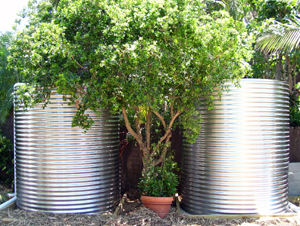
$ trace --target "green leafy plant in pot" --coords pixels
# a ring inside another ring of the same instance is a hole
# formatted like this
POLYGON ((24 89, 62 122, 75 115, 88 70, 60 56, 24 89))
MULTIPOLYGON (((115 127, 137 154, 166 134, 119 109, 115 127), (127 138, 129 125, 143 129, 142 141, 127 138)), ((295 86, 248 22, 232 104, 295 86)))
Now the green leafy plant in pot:
POLYGON ((178 170, 177 163, 172 161, 172 155, 163 161, 159 166, 151 165, 152 160, 147 163, 147 170, 142 173, 141 180, 138 185, 141 195, 141 200, 145 207, 149 208, 153 210, 163 219, 167 214, 169 212, 170 206, 173 200, 173 196, 176 192, 178 184, 178 176, 174 172, 174 170, 178 170))

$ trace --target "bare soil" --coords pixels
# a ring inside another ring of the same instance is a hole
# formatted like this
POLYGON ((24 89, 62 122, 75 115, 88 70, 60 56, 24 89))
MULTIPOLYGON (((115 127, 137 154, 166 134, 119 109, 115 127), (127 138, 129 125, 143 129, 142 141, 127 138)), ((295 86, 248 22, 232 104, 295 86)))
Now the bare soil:
POLYGON ((168 225, 177 226, 186 225, 190 226, 194 225, 207 226, 232 226, 236 225, 247 226, 255 226, 253 225, 267 226, 271 225, 278 226, 293 226, 300 225, 300 216, 286 217, 270 217, 247 219, 206 219, 184 214, 185 213, 177 213, 176 209, 173 205, 168 215, 163 220, 156 214, 150 210, 142 206, 140 200, 133 197, 127 196, 118 214, 118 215, 110 213, 92 215, 80 214, 58 214, 38 212, 26 211, 18 209, 7 211, 0 211, 0 225, 15 226, 38 226, 42 225, 53 226, 96 226, 101 225, 116 226, 123 225, 160 226, 170 226, 168 225))

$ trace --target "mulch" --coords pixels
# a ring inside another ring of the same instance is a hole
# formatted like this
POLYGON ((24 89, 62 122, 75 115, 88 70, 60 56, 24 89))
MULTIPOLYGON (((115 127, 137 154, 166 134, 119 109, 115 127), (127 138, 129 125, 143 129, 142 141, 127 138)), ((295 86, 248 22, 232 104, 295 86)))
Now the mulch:
POLYGON ((113 226, 126 225, 142 225, 148 226, 161 225, 165 226, 174 225, 192 225, 215 226, 226 226, 241 225, 246 226, 253 225, 270 226, 268 225, 285 226, 300 225, 300 218, 296 217, 278 218, 243 219, 207 219, 190 216, 176 212, 174 207, 172 207, 169 214, 163 219, 159 218, 155 213, 148 209, 140 206, 139 208, 127 214, 123 214, 116 216, 109 214, 86 215, 80 214, 58 214, 38 212, 33 212, 16 209, 16 210, 5 212, 0 212, 0 218, 5 220, 7 222, 2 222, 3 225, 11 225, 16 226, 20 225, 33 226, 41 225, 68 226, 84 225, 88 226, 103 225, 113 226))
POLYGON ((7 193, 12 192, 12 188, 8 185, 4 183, 1 183, 0 181, 0 194, 4 194, 7 193))
POLYGON ((123 206, 118 215, 110 213, 89 215, 85 214, 58 214, 27 211, 18 209, 7 211, 0 211, 0 225, 15 226, 38 226, 43 225, 48 226, 96 226, 100 225, 117 226, 122 225, 161 226, 170 226, 168 225, 176 226, 187 225, 192 226, 196 225, 205 226, 231 226, 235 225, 248 226, 260 225, 261 226, 268 226, 272 225, 277 226, 292 226, 300 225, 300 217, 274 217, 266 218, 268 217, 253 219, 206 219, 193 216, 182 213, 177 213, 176 208, 172 206, 168 215, 162 220, 158 215, 147 208, 143 207, 139 199, 132 200, 126 197, 123 206))

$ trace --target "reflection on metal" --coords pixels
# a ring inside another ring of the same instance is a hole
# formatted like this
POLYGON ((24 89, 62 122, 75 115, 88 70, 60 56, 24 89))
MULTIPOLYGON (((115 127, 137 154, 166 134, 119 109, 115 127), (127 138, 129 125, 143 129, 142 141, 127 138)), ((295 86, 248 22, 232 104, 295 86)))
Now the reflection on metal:
POLYGON ((215 92, 214 109, 207 112, 205 103, 199 108, 204 120, 199 137, 195 144, 186 144, 183 156, 183 167, 182 171, 183 185, 183 201, 182 205, 183 209, 192 214, 272 214, 285 212, 288 204, 288 174, 289 152, 289 95, 287 83, 274 80, 244 79, 241 82, 241 88, 237 88, 228 82, 230 92, 224 92, 220 102, 217 98, 215 92))
POLYGON ((19 208, 26 210, 41 211, 57 213, 100 213, 112 210, 116 204, 120 196, 119 189, 119 152, 118 147, 119 117, 110 115, 107 111, 103 111, 102 115, 98 117, 91 111, 88 112, 95 122, 92 128, 85 133, 81 128, 75 127, 71 127, 72 118, 76 111, 76 106, 70 106, 63 100, 61 95, 53 91, 51 95, 50 102, 44 110, 41 104, 36 106, 26 112, 21 111, 22 105, 19 110, 14 110, 15 124, 15 163, 17 203, 19 208))

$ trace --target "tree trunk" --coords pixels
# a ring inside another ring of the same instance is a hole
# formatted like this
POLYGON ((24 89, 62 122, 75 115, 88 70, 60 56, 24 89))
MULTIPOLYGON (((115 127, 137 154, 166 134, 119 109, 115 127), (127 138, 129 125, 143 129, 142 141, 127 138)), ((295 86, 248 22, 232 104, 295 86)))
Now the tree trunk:
POLYGON ((288 77, 289 85, 289 90, 290 94, 292 92, 293 84, 292 74, 291 61, 290 56, 289 58, 288 54, 286 54, 286 62, 285 69, 287 70, 285 70, 288 77))
POLYGON ((275 79, 277 80, 281 80, 282 78, 282 54, 279 54, 279 56, 276 64, 275 79))
POLYGON ((266 74, 265 79, 269 79, 270 72, 270 68, 269 59, 268 55, 265 56, 267 66, 266 70, 266 74))
POLYGON ((300 83, 300 72, 299 72, 295 75, 296 77, 296 83, 295 83, 296 85, 299 81, 300 83))

